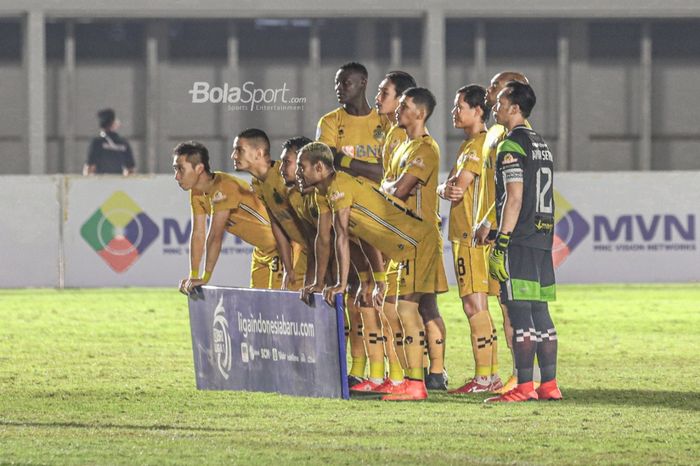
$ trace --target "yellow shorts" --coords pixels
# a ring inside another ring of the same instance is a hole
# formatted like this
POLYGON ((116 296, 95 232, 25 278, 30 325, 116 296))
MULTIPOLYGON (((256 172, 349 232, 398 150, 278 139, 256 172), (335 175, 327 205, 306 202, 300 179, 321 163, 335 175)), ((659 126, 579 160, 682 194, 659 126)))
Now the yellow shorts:
POLYGON ((487 250, 483 247, 472 247, 469 242, 452 241, 453 264, 458 284, 460 298, 475 293, 489 293, 490 289, 489 282, 487 255, 487 250))
POLYGON ((282 268, 280 259, 276 250, 267 251, 263 251, 256 247, 253 250, 251 262, 251 276, 250 287, 261 289, 280 289, 282 284, 282 268))
POLYGON ((436 226, 432 232, 420 241, 416 249, 415 259, 401 262, 399 277, 399 295, 406 295, 414 293, 442 293, 448 291, 448 285, 443 262, 443 245, 440 233, 436 226))

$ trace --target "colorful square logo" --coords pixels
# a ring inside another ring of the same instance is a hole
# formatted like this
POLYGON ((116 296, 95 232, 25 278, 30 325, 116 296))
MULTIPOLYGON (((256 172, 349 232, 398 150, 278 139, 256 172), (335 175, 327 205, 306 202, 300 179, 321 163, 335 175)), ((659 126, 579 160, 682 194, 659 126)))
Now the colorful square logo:
POLYGON ((121 191, 117 191, 109 197, 81 227, 81 236, 115 272, 121 273, 127 270, 144 252, 153 242, 159 233, 158 227, 133 199, 121 191))
POLYGON ((552 250, 555 269, 559 267, 590 232, 590 227, 588 223, 573 207, 568 201, 555 190, 554 196, 555 200, 555 221, 553 251, 552 250))

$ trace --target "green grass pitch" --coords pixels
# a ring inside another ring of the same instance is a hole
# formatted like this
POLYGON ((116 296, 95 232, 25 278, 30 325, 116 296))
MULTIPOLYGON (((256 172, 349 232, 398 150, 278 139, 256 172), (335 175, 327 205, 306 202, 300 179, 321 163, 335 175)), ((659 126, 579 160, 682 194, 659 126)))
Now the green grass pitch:
MULTIPOLYGON (((78 290, 0 290, 0 464, 296 464, 700 464, 700 285, 689 285, 589 286, 559 286, 559 300, 550 307, 559 333, 559 379, 566 401, 484 406, 484 396, 458 397, 432 393, 428 401, 419 403, 384 403, 377 401, 310 399, 258 393, 196 391, 186 301, 175 289, 78 290)), ((467 324, 454 290, 439 299, 447 329, 447 363, 453 387, 459 385, 472 371, 467 324)), ((510 367, 510 358, 501 336, 500 356, 504 375, 510 367)), ((492 312, 500 325, 500 312, 492 312)))

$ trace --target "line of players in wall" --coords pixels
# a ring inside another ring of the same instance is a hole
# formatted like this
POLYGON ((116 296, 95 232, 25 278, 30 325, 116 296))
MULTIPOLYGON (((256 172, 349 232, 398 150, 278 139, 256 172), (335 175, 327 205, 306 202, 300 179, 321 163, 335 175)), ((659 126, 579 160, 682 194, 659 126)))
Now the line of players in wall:
POLYGON ((535 103, 535 94, 522 73, 499 72, 486 88, 473 84, 457 90, 451 114, 454 126, 466 134, 447 179, 438 181, 440 149, 425 125, 436 107, 435 97, 404 71, 391 71, 380 83, 373 108, 366 99, 367 71, 360 63, 343 64, 335 76, 335 90, 340 107, 320 118, 315 141, 303 136, 287 139, 278 161, 271 155, 270 141, 262 129, 245 129, 234 139, 231 157, 235 170, 252 174, 252 185, 230 174, 211 170, 207 148, 194 140, 180 143, 173 150, 173 166, 179 187, 191 193, 192 229, 190 244, 190 275, 178 285, 183 294, 211 280, 226 230, 252 245, 251 287, 297 290, 306 303, 319 291, 330 304, 338 293, 346 296, 347 333, 352 361, 348 376, 351 392, 381 394, 384 400, 421 400, 428 397, 427 389, 446 390, 448 381, 444 365, 446 330, 437 305, 437 294, 448 291, 444 267, 438 196, 451 201, 448 227, 460 297, 470 326, 475 375, 451 394, 494 392, 493 402, 562 399, 556 380, 557 335, 546 304, 555 297, 551 251, 553 232, 553 160, 547 145, 526 121, 535 103), (498 374, 497 332, 488 309, 487 296, 499 296, 504 318, 504 332, 514 360, 513 374, 504 385, 498 374), (492 112, 497 122, 486 129, 492 112), (540 371, 541 384, 533 382, 540 371))

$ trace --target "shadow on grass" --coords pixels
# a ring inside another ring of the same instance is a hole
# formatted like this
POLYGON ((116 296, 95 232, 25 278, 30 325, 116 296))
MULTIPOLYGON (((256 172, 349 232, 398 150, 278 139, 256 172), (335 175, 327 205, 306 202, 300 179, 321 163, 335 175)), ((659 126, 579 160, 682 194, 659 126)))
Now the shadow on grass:
MULTIPOLYGON (((682 392, 658 390, 624 389, 578 389, 562 387, 564 399, 562 402, 548 402, 554 405, 564 404, 569 405, 595 405, 645 407, 659 407, 689 411, 700 411, 700 392, 682 392)), ((453 396, 443 393, 431 392, 428 402, 441 403, 449 402, 461 403, 459 402, 479 403, 486 399, 486 395, 465 395, 453 396)))
POLYGON ((691 411, 700 411, 700 392, 681 392, 660 390, 620 389, 562 389, 568 403, 579 404, 598 404, 622 406, 651 407, 661 407, 691 411))
POLYGON ((219 432, 235 432, 237 429, 224 428, 202 427, 163 425, 164 424, 150 425, 116 424, 106 423, 108 424, 71 422, 39 422, 0 420, 0 426, 9 427, 51 428, 100 429, 142 430, 151 431, 189 431, 214 433, 219 432))

